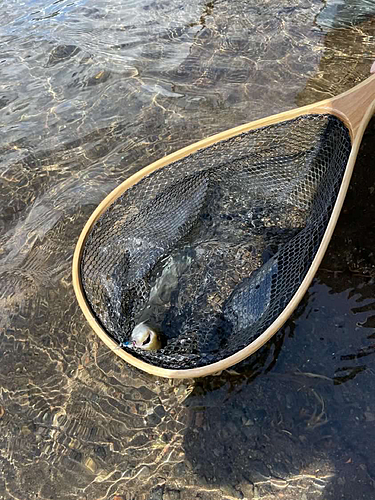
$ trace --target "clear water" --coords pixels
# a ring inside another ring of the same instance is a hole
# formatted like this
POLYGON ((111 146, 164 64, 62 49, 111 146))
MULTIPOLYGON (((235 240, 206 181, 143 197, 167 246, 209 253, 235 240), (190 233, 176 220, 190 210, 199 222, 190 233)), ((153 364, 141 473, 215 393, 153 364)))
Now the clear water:
POLYGON ((172 382, 146 375, 121 362, 100 342, 87 325, 73 295, 70 269, 75 243, 85 221, 102 198, 130 174, 154 160, 191 142, 241 123, 336 94, 364 79, 375 56, 373 4, 364 0, 347 2, 291 1, 244 2, 239 0, 203 1, 27 1, 10 0, 1 4, 0 33, 0 116, 1 122, 0 213, 0 499, 71 499, 202 500, 239 498, 278 499, 366 499, 374 497, 375 347, 374 247, 375 183, 373 164, 375 123, 371 123, 361 149, 346 205, 323 265, 295 315, 270 343, 240 366, 218 376, 200 380, 172 382))

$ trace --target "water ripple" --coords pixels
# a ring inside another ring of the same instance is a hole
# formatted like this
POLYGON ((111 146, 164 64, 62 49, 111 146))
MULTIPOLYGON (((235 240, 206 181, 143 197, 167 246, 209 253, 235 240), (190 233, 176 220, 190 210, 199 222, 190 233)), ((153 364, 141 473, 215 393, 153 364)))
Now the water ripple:
POLYGON ((116 185, 147 164, 198 139, 239 124, 343 91, 364 78, 375 56, 372 2, 350 3, 292 0, 258 2, 133 0, 125 2, 100 0, 3 2, 0 23, 0 115, 2 130, 0 141, 0 358, 0 490, 5 499, 86 498, 151 500, 218 500, 228 498, 341 498, 355 482, 356 497, 371 498, 374 459, 368 445, 373 440, 374 309, 371 223, 354 245, 353 232, 367 216, 373 221, 373 180, 366 156, 372 158, 371 133, 365 144, 358 192, 348 213, 361 213, 361 219, 347 222, 319 278, 286 328, 255 356, 229 372, 200 381, 161 381, 120 362, 89 329, 75 300, 71 282, 71 260, 77 238, 93 209, 116 185))

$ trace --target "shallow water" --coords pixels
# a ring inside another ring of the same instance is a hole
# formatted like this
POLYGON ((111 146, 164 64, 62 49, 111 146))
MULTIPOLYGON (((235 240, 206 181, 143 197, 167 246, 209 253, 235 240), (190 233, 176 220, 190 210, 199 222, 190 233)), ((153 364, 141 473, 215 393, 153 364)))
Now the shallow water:
POLYGON ((375 347, 374 171, 373 167, 375 122, 371 122, 361 149, 350 190, 336 233, 318 274, 296 313, 274 339, 253 357, 228 372, 201 380, 173 382, 148 376, 127 365, 111 354, 88 327, 73 295, 70 270, 75 243, 88 216, 105 195, 136 170, 162 156, 196 140, 241 123, 333 95, 364 79, 375 56, 373 8, 371 2, 294 2, 190 1, 92 1, 18 2, 10 0, 3 5, 0 26, 0 116, 2 124, 0 178, 0 314, 0 499, 113 499, 117 494, 126 499, 147 500, 256 498, 263 499, 366 499, 374 497, 375 347))

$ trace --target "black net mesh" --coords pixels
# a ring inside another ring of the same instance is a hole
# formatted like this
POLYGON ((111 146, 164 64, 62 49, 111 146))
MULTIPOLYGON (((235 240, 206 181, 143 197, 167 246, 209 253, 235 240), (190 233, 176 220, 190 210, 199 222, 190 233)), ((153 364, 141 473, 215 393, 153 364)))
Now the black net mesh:
POLYGON ((97 320, 112 338, 119 342, 127 340, 136 324, 146 320, 163 334, 165 345, 158 351, 144 351, 129 347, 132 354, 152 364, 166 368, 181 369, 203 366, 226 358, 249 344, 275 320, 289 302, 307 273, 324 233, 340 186, 351 148, 349 133, 340 120, 330 115, 308 115, 245 133, 208 147, 150 174, 118 198, 95 223, 86 241, 81 262, 81 276, 86 297, 97 320))

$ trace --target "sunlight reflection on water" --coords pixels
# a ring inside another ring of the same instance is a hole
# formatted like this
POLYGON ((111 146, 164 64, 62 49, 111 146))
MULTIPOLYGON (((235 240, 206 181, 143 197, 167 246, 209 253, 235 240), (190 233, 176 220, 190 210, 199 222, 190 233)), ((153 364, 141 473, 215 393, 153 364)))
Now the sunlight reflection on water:
POLYGON ((148 500, 250 498, 335 498, 371 498, 374 473, 372 435, 375 408, 373 403, 374 261, 371 252, 375 236, 363 224, 374 219, 372 195, 375 183, 370 165, 372 123, 363 147, 347 208, 319 275, 298 310, 283 330, 260 352, 230 372, 202 380, 173 382, 154 378, 127 366, 105 348, 86 324, 77 305, 71 285, 71 260, 77 238, 86 220, 103 197, 128 176, 157 158, 215 132, 343 91, 366 77, 375 55, 374 26, 369 2, 347 2, 345 12, 317 1, 245 3, 240 1, 189 2, 140 0, 128 2, 86 1, 4 3, 0 23, 1 115, 0 216, 0 349, 2 360, 0 371, 0 497, 25 499, 48 498, 113 498, 117 492, 127 499, 148 500), (354 477, 357 487, 351 492, 348 488, 354 477), (335 11, 335 24, 327 21, 335 11))

